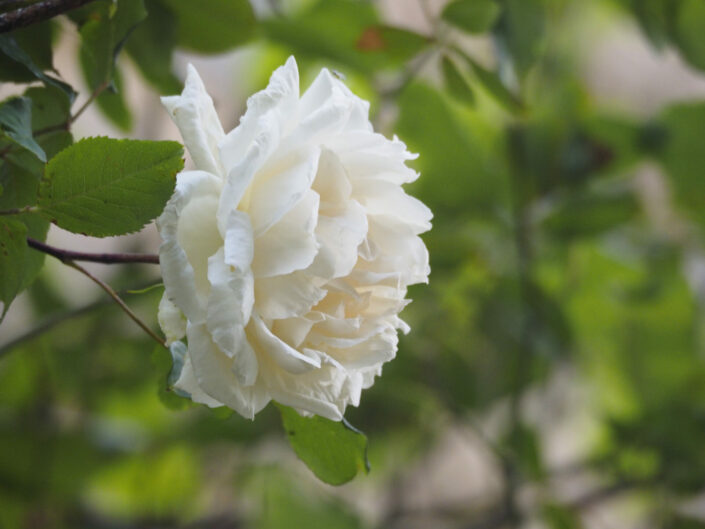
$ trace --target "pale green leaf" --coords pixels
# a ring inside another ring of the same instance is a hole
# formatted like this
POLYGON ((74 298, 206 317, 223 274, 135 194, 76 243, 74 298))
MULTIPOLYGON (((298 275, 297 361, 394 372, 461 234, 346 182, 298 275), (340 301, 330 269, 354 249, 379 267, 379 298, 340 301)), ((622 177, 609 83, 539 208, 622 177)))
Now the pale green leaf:
POLYGON ((311 417, 303 417, 293 409, 282 405, 277 405, 281 414, 283 426, 290 444, 298 456, 320 480, 333 485, 338 485, 351 481, 360 471, 369 472, 369 465, 367 458, 367 439, 364 434, 350 425, 345 421, 337 422, 317 416, 311 417))
POLYGON ((175 176, 183 167, 183 147, 176 142, 162 141, 119 140, 100 137, 84 139, 56 155, 48 164, 40 188, 38 204, 42 213, 59 226, 70 231, 99 237, 117 235, 137 231, 160 214, 175 185, 175 176))

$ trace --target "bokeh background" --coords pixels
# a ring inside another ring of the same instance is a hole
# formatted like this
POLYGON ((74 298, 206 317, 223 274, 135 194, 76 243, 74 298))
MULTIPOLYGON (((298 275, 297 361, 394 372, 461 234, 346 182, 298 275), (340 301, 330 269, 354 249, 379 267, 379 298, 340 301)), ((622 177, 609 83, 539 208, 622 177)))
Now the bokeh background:
MULTIPOLYGON (((451 11, 443 0, 208 0, 144 0, 150 17, 133 32, 118 59, 120 93, 103 95, 73 126, 74 137, 102 135, 148 139, 180 139, 157 98, 179 91, 189 61, 199 69, 227 131, 236 125, 248 98, 291 53, 298 58, 304 89, 323 66, 337 70, 356 93, 370 101, 373 122, 386 136, 397 135, 420 157, 412 163, 422 176, 406 190, 428 204, 435 214, 433 230, 424 236, 431 255, 431 284, 413 287, 403 315, 413 331, 401 339, 398 356, 346 418, 368 435, 371 472, 340 488, 324 485, 297 459, 286 442, 277 411, 270 406, 253 421, 186 402, 164 392, 168 361, 154 352, 153 343, 85 278, 49 258, 40 278, 13 305, 0 329, 0 528, 376 529, 635 528, 705 528, 705 3, 701 0, 471 0, 462 3, 468 11, 451 11)), ((23 31, 21 41, 88 97, 79 59, 81 37, 67 16, 23 31)), ((123 293, 129 304, 155 328, 160 288, 142 289, 159 278, 154 266, 89 267, 123 293)), ((52 226, 49 243, 83 251, 156 251, 159 243, 154 225, 133 236, 97 240, 72 235, 52 226)), ((5 96, 25 89, 8 81, 0 90, 5 96)))

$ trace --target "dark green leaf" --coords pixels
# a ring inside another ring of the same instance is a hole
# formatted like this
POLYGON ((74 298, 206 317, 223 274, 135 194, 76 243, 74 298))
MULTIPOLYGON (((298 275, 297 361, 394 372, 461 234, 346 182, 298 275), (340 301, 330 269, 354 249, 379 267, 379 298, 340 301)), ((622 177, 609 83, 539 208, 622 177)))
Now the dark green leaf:
POLYGON ((23 269, 25 252, 28 251, 26 241, 27 227, 21 222, 5 217, 0 217, 0 321, 4 316, 12 301, 21 289, 24 276, 23 269))
POLYGON ((46 154, 33 138, 32 131, 32 120, 31 116, 32 108, 32 100, 25 97, 16 97, 7 101, 0 106, 0 127, 5 135, 17 144, 31 152, 41 161, 46 162, 46 154))
POLYGON ((675 23, 675 39, 678 44, 683 55, 691 64, 701 70, 705 70, 705 3, 701 0, 681 0, 675 23))
MULTIPOLYGON (((25 52, 41 71, 45 71, 53 69, 51 42, 54 24, 50 21, 45 21, 12 32, 11 34, 21 49, 25 52)), ((35 75, 23 65, 10 58, 3 53, 0 57, 0 81, 25 82, 30 82, 36 79, 35 75)))
POLYGON ((134 30, 127 42, 126 47, 127 52, 137 65, 143 76, 162 94, 172 94, 181 91, 181 83, 174 75, 172 69, 172 54, 176 44, 176 20, 172 12, 164 7, 155 0, 147 0, 146 4, 148 12, 148 18, 134 30))
POLYGON ((121 130, 125 132, 129 131, 133 125, 133 118, 132 113, 127 105, 125 93, 123 89, 122 75, 120 69, 116 67, 113 72, 113 83, 111 87, 101 93, 96 99, 96 103, 98 107, 109 120, 121 130))
POLYGON ((545 0, 502 0, 503 6, 502 16, 495 29, 497 35, 504 43, 515 66, 520 78, 524 78, 530 69, 535 63, 543 51, 544 44, 546 17, 545 0))
POLYGON ((367 458, 367 437, 344 421, 338 422, 317 416, 311 417, 303 417, 293 409, 282 405, 277 405, 281 413, 283 426, 290 444, 298 456, 320 480, 333 485, 338 485, 351 481, 360 471, 369 472, 369 465, 367 458))
POLYGON ((0 50, 8 57, 17 63, 22 65, 33 74, 35 78, 39 79, 46 85, 54 86, 65 92, 72 103, 76 95, 75 91, 67 84, 53 77, 44 74, 42 70, 24 50, 19 46, 17 42, 11 35, 4 34, 0 36, 0 50))
POLYGON ((470 33, 482 33, 491 29, 500 14, 501 8, 494 0, 454 0, 445 7, 442 13, 442 18, 447 22, 470 33))
MULTIPOLYGON (((70 102, 65 93, 54 87, 30 87, 25 91, 24 96, 32 99, 32 130, 34 131, 66 123, 70 113, 70 102)), ((37 141, 41 141, 41 136, 37 141)))
POLYGON ((542 513, 543 517, 550 529, 581 529, 583 526, 579 517, 570 509, 559 504, 549 503, 542 506, 542 513))
POLYGON ((40 188, 39 206, 43 214, 61 227, 70 231, 99 237, 123 234, 136 231, 160 214, 174 187, 176 174, 183 168, 182 146, 176 142, 156 141, 119 140, 100 137, 85 139, 64 150, 52 159, 47 166, 40 188))
MULTIPOLYGON (((141 0, 120 0, 117 4, 117 8, 113 9, 112 3, 102 1, 97 4, 92 14, 80 27, 80 32, 82 43, 80 51, 80 60, 85 79, 92 90, 101 89, 112 82, 117 57, 133 29, 148 15, 141 0)), ((115 117, 116 104, 114 98, 110 103, 103 103, 102 109, 106 108, 112 111, 105 114, 110 118, 115 117)), ((125 124, 117 120, 118 125, 125 124)))
POLYGON ((191 406, 192 402, 189 395, 174 389, 173 384, 178 380, 184 363, 186 352, 186 346, 181 342, 175 342, 167 349, 161 346, 157 346, 154 350, 152 356, 152 363, 156 369, 157 387, 159 398, 166 407, 172 409, 183 409, 191 406))
POLYGON ((443 57, 442 62, 442 69, 445 86, 449 93, 462 102, 471 106, 475 106, 475 97, 473 91, 464 75, 459 71, 455 63, 447 57, 443 57))
POLYGON ((163 5, 171 10, 177 19, 177 40, 179 45, 197 52, 206 53, 217 53, 226 51, 249 41, 255 34, 255 20, 254 13, 250 4, 247 0, 201 0, 197 2, 178 0, 159 0, 163 5))

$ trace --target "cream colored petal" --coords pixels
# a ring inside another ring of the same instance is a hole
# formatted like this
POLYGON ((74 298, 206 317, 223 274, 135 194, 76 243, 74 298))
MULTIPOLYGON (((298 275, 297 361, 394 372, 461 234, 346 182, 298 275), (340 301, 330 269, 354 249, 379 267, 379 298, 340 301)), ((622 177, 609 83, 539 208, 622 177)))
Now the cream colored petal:
POLYGON ((425 232, 431 228, 431 220, 433 215, 429 208, 420 201, 406 194, 399 185, 380 179, 367 178, 354 180, 352 195, 365 209, 368 214, 375 215, 389 215, 412 227, 414 235, 425 232))
POLYGON ((242 270, 233 267, 224 262, 224 252, 222 248, 208 260, 208 276, 211 286, 207 310, 207 327, 215 344, 233 361, 232 369, 240 384, 246 387, 253 385, 257 377, 258 365, 256 356, 246 337, 244 327, 248 324, 254 301, 254 281, 250 269, 242 270))
POLYGON ((228 264, 238 269, 243 270, 250 269, 254 254, 254 243, 252 229, 249 217, 246 213, 236 210, 232 210, 229 215, 226 224, 226 229, 224 237, 224 261, 228 264))
POLYGON ((316 358, 311 358, 303 354, 287 344, 279 338, 275 336, 258 315, 253 315, 253 325, 254 335, 257 339, 260 355, 266 354, 280 368, 289 373, 296 374, 300 374, 305 373, 314 369, 320 368, 320 361, 316 358))
POLYGON ((273 226, 257 238, 254 243, 255 248, 252 266, 255 277, 259 278, 282 275, 307 268, 314 260, 318 251, 317 237, 314 233, 318 222, 319 197, 317 193, 309 190, 303 198, 273 226))
POLYGON ((169 300, 165 292, 161 299, 158 310, 158 321, 160 326, 166 337, 166 344, 170 345, 174 342, 183 338, 186 333, 186 326, 187 322, 181 310, 169 300))
POLYGON ((161 270, 165 286, 166 295, 175 305, 181 309, 189 321, 197 323, 205 320, 205 300, 198 292, 193 268, 184 249, 179 243, 178 233, 181 222, 181 214, 185 207, 193 201, 205 197, 217 197, 220 189, 220 180, 212 174, 202 171, 186 171, 178 174, 175 192, 168 202, 162 214, 157 220, 157 225, 162 241, 159 252, 161 270))
POLYGON ((189 353, 196 379, 199 387, 212 398, 228 406, 247 418, 251 419, 269 402, 270 397, 265 387, 259 381, 250 387, 243 387, 236 376, 232 369, 232 360, 216 346, 204 325, 193 325, 189 323, 187 330, 189 353))
POLYGON ((194 67, 189 63, 187 76, 184 89, 181 95, 177 96, 162 97, 162 102, 180 131, 185 144, 192 158, 197 169, 203 170, 222 177, 224 173, 223 167, 220 161, 218 146, 225 136, 222 126, 214 108, 212 100, 206 91, 202 81, 194 67))
POLYGON ((327 294, 325 289, 321 288, 322 284, 303 272, 298 271, 288 275, 257 279, 255 283, 255 311, 262 317, 268 319, 281 319, 304 315, 327 294))
POLYGON ((179 378, 174 384, 174 388, 185 393, 195 402, 206 405, 212 408, 223 406, 224 404, 206 394, 198 385, 189 356, 187 353, 179 378))

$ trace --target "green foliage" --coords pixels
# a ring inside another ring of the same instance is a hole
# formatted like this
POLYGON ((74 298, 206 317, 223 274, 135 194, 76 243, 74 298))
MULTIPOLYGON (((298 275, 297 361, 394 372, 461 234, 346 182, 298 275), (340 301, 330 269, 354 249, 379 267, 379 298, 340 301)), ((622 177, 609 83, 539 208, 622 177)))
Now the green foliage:
POLYGON ((501 6, 494 0, 455 0, 446 5, 442 13, 442 18, 447 22, 461 29, 470 33, 483 33, 491 29, 501 12, 501 6))
POLYGON ((87 138, 62 151, 48 163, 40 189, 38 205, 43 215, 61 227, 70 231, 100 237, 123 234, 139 230, 160 213, 173 191, 176 175, 183 167, 183 149, 179 143, 129 140, 117 140, 106 138, 87 138))
MULTIPOLYGON (((20 48, 28 55, 32 62, 42 71, 52 70, 52 55, 51 40, 53 32, 53 25, 51 21, 47 21, 14 31, 12 35, 20 48)), ((32 82, 36 76, 26 67, 3 53, 0 57, 0 80, 16 82, 32 82)))
POLYGON ((255 20, 252 8, 247 0, 202 0, 197 3, 178 0, 159 0, 160 3, 171 10, 176 18, 177 36, 177 42, 179 46, 201 53, 216 53, 226 51, 238 45, 242 45, 253 37, 255 32, 255 20))
POLYGON ((333 485, 338 485, 351 481, 360 471, 369 472, 369 465, 367 458, 367 439, 363 433, 353 427, 344 420, 337 422, 317 416, 311 417, 303 417, 294 409, 279 405, 283 426, 290 444, 298 456, 320 480, 333 485))
POLYGON ((4 316, 10 304, 22 287, 23 279, 23 271, 21 266, 27 246, 26 241, 27 228, 24 224, 18 221, 0 218, 0 300, 3 308, 1 316, 4 316))
POLYGON ((460 101, 472 106, 475 104, 475 97, 471 87, 464 75, 458 69, 455 63, 447 57, 444 57, 442 61, 442 70, 445 86, 449 93, 460 101))
POLYGON ((5 136, 15 143, 31 152, 39 159, 43 162, 46 162, 46 155, 43 150, 34 139, 32 135, 32 125, 31 115, 32 103, 31 99, 23 97, 16 97, 8 100, 0 106, 0 128, 5 136))

